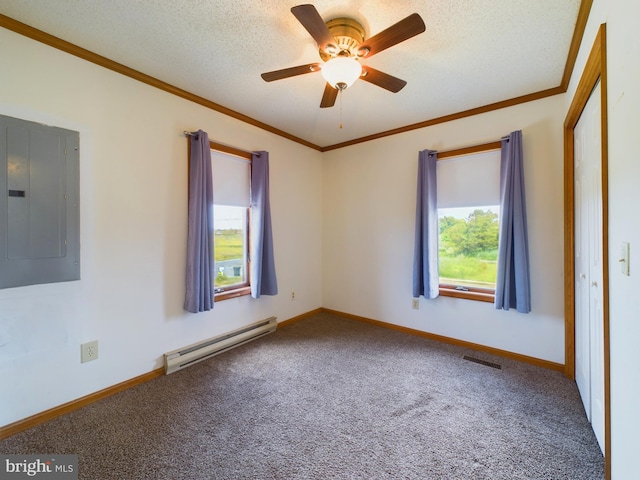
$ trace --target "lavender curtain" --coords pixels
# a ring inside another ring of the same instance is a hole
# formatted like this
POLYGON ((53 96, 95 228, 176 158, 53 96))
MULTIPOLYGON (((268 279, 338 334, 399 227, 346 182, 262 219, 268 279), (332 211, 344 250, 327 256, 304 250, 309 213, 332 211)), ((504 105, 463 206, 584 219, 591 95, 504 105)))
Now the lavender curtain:
POLYGON ((267 151, 253 152, 251 172, 251 261, 251 294, 253 298, 258 298, 262 295, 274 295, 278 293, 274 258, 269 193, 269 155, 267 151))
POLYGON ((186 292, 184 309, 193 313, 212 310, 214 301, 214 294, 213 275, 214 267, 213 244, 213 194, 211 164, 210 143, 206 132, 200 130, 189 135, 190 143, 189 201, 186 282, 186 292))
POLYGON ((501 155, 500 190, 500 219, 499 240, 495 303, 496 308, 507 310, 513 308, 522 313, 529 313, 531 308, 528 242, 525 197, 525 188, 523 164, 522 135, 521 131, 516 131, 502 139, 501 155))
POLYGON ((438 224, 436 171, 437 151, 423 150, 419 154, 415 233, 413 272, 413 297, 417 298, 421 295, 428 299, 436 298, 439 294, 438 251, 438 224))

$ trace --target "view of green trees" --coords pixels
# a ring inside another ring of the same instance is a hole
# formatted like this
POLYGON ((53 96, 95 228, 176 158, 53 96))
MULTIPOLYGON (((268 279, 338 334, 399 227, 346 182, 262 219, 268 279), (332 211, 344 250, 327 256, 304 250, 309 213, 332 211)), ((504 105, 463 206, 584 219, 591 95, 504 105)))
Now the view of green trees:
POLYGON ((458 218, 445 215, 439 218, 439 271, 440 283, 485 288, 495 288, 497 261, 499 218, 498 214, 489 210, 476 209, 465 218, 458 218))

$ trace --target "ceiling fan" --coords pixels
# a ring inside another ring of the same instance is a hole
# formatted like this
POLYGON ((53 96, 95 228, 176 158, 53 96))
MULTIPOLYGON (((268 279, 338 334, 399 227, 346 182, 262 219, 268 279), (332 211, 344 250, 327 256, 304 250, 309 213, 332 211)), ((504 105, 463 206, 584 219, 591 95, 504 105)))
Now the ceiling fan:
POLYGON ((365 40, 364 36, 365 32, 361 24, 351 18, 338 18, 325 22, 312 4, 305 4, 292 7, 291 12, 305 28, 317 43, 320 56, 325 63, 317 62, 264 73, 260 76, 268 82, 304 74, 321 71, 327 81, 320 107, 325 108, 334 106, 338 93, 348 87, 359 78, 392 92, 396 93, 406 85, 406 81, 359 63, 360 59, 368 58, 378 53, 425 31, 425 25, 420 15, 414 13, 379 33, 365 40))

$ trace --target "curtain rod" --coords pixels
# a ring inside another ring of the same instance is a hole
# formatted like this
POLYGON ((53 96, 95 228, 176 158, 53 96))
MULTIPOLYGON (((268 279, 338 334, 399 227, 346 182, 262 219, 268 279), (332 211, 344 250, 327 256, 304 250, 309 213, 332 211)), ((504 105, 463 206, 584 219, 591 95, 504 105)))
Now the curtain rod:
MULTIPOLYGON (((250 160, 251 160, 253 155, 261 156, 261 154, 257 152, 250 152, 233 147, 226 145, 220 144, 216 142, 210 141, 210 147, 215 150, 216 150, 250 160)), ((184 136, 196 136, 196 132, 189 132, 185 130, 183 133, 184 136)))
POLYGON ((456 156, 464 155, 499 149, 501 148, 502 142, 500 141, 493 142, 477 145, 455 149, 450 150, 441 152, 437 152, 438 160, 439 160, 456 156))

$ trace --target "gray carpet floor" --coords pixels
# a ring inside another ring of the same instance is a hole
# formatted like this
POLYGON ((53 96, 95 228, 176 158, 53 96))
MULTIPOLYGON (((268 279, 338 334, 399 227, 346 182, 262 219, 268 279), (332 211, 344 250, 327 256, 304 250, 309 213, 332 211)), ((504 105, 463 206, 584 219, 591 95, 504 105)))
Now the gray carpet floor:
POLYGON ((0 442, 1 454, 78 454, 80 479, 475 479, 572 479, 604 479, 604 461, 581 404, 576 385, 560 373, 323 313, 279 329, 274 333, 176 373, 122 392, 0 442), (462 359, 466 355, 501 365, 499 369, 462 359))

